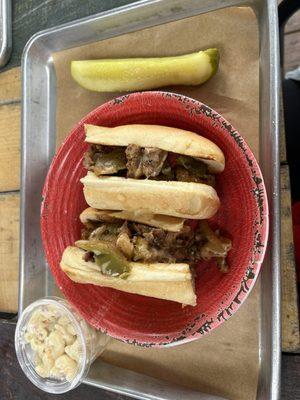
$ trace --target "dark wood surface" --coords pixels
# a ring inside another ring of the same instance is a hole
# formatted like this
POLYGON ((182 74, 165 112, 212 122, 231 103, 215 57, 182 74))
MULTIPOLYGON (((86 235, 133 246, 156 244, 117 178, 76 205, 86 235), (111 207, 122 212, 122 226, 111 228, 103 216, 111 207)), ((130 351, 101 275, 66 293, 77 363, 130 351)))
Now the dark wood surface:
MULTIPOLYGON (((35 33, 41 30, 96 13, 127 4, 133 1, 127 0, 57 0, 12 0, 13 10, 13 51, 10 61, 4 70, 20 65, 21 57, 24 46, 30 37, 35 33)), ((0 400, 16 399, 21 400, 56 399, 86 399, 93 400, 126 399, 127 397, 83 385, 71 392, 62 396, 48 395, 34 387, 25 377, 17 361, 14 348, 14 336, 15 324, 0 321, 0 400)), ((282 360, 282 400, 300 400, 300 355, 284 354, 282 360)), ((286 48, 286 57, 292 56, 293 65, 299 63, 300 53, 295 51, 290 45, 289 39, 286 48), (295 61, 297 53, 299 58, 295 61)), ((299 28, 294 18, 293 28, 288 34, 294 35, 299 28)))
POLYGON ((282 358, 282 391, 281 400, 300 400, 300 355, 296 354, 284 354, 282 358))
POLYGON ((13 28, 13 49, 11 58, 4 70, 20 65, 23 49, 26 43, 33 34, 42 30, 84 17, 128 4, 132 3, 134 0, 45 0, 12 0, 13 28))
POLYGON ((127 396, 123 396, 82 384, 77 388, 72 391, 62 395, 57 395, 47 394, 34 386, 25 376, 18 363, 14 347, 14 341, 15 323, 9 323, 1 322, 0 327, 0 400, 52 400, 56 399, 63 400, 81 400, 85 399, 92 400, 116 400, 120 399, 124 400, 129 398, 127 396))

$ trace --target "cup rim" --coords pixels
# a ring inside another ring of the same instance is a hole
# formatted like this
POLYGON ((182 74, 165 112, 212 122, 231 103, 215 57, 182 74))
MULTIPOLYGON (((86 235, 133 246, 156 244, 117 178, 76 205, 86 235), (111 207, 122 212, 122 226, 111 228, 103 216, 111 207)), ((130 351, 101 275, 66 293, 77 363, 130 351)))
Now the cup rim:
POLYGON ((68 392, 78 386, 86 375, 89 369, 89 364, 87 358, 87 342, 81 326, 79 322, 69 308, 65 299, 54 296, 51 296, 39 299, 27 306, 22 313, 18 320, 16 327, 14 341, 15 339, 15 349, 18 361, 26 377, 36 386, 43 391, 54 394, 60 394, 68 392), (71 382, 66 379, 62 381, 56 381, 52 378, 43 378, 38 375, 28 358, 27 351, 24 347, 24 343, 22 339, 23 331, 33 312, 39 308, 46 305, 53 305, 62 311, 68 317, 75 328, 78 336, 79 336, 82 344, 82 355, 80 363, 81 364, 75 377, 71 382))

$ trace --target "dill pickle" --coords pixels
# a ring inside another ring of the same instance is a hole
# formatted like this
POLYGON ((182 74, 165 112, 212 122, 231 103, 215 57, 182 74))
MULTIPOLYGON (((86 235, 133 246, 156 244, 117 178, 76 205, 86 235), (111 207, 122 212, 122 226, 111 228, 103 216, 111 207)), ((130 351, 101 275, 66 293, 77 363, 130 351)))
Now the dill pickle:
POLYGON ((83 87, 89 90, 103 92, 126 91, 133 91, 151 89, 171 85, 198 85, 203 83, 217 72, 219 60, 219 54, 218 49, 214 48, 189 54, 169 57, 144 58, 111 59, 89 60, 75 60, 71 62, 71 74, 74 80, 83 87))

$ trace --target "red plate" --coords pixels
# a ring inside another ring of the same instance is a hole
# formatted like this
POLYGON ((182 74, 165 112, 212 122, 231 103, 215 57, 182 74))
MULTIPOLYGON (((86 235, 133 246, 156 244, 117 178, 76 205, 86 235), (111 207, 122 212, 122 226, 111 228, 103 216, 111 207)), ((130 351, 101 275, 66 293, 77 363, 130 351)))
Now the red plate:
POLYGON ((178 344, 196 339, 210 332, 232 316, 244 301, 253 287, 261 266, 266 248, 268 232, 268 205, 262 176, 256 160, 244 140, 231 124, 216 112, 204 104, 181 95, 163 92, 135 93, 117 98, 95 109, 76 125, 60 148, 52 163, 44 186, 41 219, 42 236, 47 260, 57 284, 69 301, 90 324, 125 342, 146 346, 162 346, 178 344), (61 271, 59 264, 64 248, 79 239, 81 227, 78 216, 87 206, 84 199, 80 179, 86 173, 82 165, 83 154, 87 149, 83 125, 85 123, 111 127, 119 125, 137 123, 166 125, 194 131, 212 140, 223 150, 226 160, 226 170, 217 177, 217 189, 222 205, 213 222, 217 224, 233 241, 233 247, 228 256, 230 271, 226 274, 220 273, 214 263, 200 263, 197 268, 196 286, 197 306, 183 307, 178 303, 125 293, 112 289, 74 283, 61 271))

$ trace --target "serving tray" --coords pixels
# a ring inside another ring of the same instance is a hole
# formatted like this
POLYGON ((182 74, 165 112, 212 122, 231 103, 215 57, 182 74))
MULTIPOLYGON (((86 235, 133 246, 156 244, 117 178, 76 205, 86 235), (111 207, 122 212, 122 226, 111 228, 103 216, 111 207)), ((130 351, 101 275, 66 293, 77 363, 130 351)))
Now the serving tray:
MULTIPOLYGON (((269 200, 270 216, 270 239, 261 276, 261 306, 260 329, 260 372, 257 399, 279 399, 280 381, 280 241, 278 126, 279 73, 278 54, 277 5, 275 0, 224 1, 220 0, 146 0, 80 20, 36 34, 28 43, 24 51, 22 63, 23 79, 22 126, 22 181, 20 259, 20 278, 19 307, 20 313, 30 303, 42 296, 56 294, 57 291, 48 267, 40 268, 41 262, 44 258, 40 235, 40 215, 41 191, 47 171, 55 150, 56 136, 55 121, 56 99, 56 77, 52 56, 54 52, 121 35, 125 33, 185 18, 226 7, 237 6, 251 6, 256 13, 259 24, 260 52, 260 113, 260 164, 264 177, 269 200)), ((156 379, 105 363, 99 360, 84 383, 142 399, 217 399, 217 397, 178 387, 156 379)))

